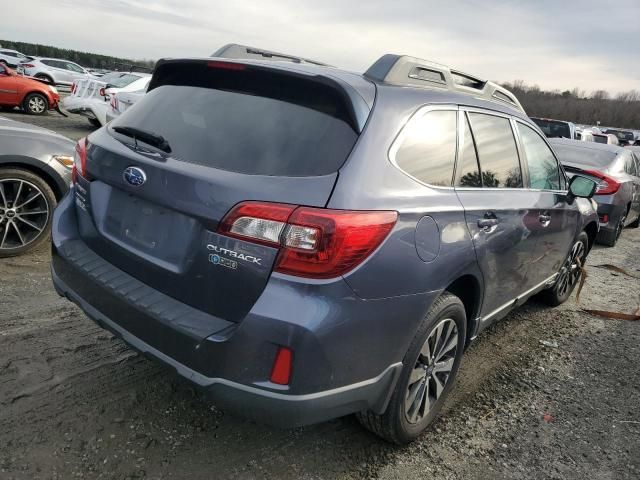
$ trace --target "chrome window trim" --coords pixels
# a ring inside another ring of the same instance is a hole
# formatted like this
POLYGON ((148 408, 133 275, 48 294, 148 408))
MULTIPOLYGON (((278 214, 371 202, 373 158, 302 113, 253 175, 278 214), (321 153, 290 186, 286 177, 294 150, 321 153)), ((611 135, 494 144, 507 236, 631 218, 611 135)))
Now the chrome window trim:
POLYGON ((458 135, 458 123, 456 118, 456 149, 454 161, 454 166, 451 186, 438 186, 426 183, 415 177, 404 170, 399 166, 396 159, 396 155, 406 135, 407 126, 412 122, 416 121, 428 113, 435 111, 447 111, 458 112, 459 108, 456 104, 439 104, 437 105, 424 105, 415 110, 404 124, 392 142, 387 155, 390 162, 394 167, 406 176, 423 186, 433 189, 447 191, 454 190, 453 181, 454 183, 458 151, 457 139, 458 135))

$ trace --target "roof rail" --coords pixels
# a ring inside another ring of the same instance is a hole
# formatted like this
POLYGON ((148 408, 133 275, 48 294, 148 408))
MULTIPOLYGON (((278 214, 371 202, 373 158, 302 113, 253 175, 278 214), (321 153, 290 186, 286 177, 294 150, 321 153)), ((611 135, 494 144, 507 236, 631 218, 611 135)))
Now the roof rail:
POLYGON ((211 57, 239 59, 244 59, 265 60, 290 62, 299 64, 303 63, 321 66, 331 66, 324 63, 309 59, 295 56, 238 44, 227 44, 222 47, 213 53, 211 57))
POLYGON ((391 54, 381 56, 363 75, 370 80, 396 85, 412 86, 453 91, 474 96, 506 105, 519 111, 525 113, 524 109, 513 93, 493 82, 482 80, 476 77, 459 71, 453 70, 446 66, 426 60, 413 57, 391 54))

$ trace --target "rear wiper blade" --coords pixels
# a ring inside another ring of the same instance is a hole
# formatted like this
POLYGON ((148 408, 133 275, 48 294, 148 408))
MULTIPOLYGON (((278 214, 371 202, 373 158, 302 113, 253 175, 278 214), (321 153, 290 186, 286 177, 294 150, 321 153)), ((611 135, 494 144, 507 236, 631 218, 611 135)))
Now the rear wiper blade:
POLYGON ((158 134, 134 127, 124 126, 113 126, 112 129, 116 132, 133 138, 135 141, 140 140, 161 150, 167 153, 171 153, 171 148, 167 140, 162 136, 158 134))

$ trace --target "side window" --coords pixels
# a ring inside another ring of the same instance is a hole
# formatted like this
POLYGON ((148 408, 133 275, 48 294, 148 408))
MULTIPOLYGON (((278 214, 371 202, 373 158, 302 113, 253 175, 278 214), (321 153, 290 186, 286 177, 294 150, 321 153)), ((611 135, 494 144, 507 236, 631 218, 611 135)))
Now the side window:
POLYGON ((402 132, 399 145, 394 156, 397 166, 405 172, 420 181, 433 186, 451 186, 456 152, 457 118, 457 111, 434 110, 427 113, 418 118, 412 118, 402 132))
POLYGON ((75 64, 68 62, 65 64, 65 68, 68 70, 79 73, 83 73, 83 69, 79 66, 75 64))
POLYGON ((559 190, 561 189, 558 163, 551 150, 538 134, 531 128, 517 121, 518 129, 521 139, 528 167, 530 180, 530 187, 534 189, 540 189, 559 190))
POLYGON ((47 60, 41 60, 41 64, 42 63, 45 65, 53 67, 56 67, 55 63, 56 63, 55 61, 47 60))
POLYGON ((492 115, 476 113, 469 113, 471 126, 477 149, 484 188, 519 188, 523 186, 521 170, 515 140, 509 119, 492 115))
POLYGON ((482 187, 477 155, 467 116, 468 115, 464 114, 464 125, 462 129, 461 136, 460 149, 458 157, 458 163, 456 173, 456 180, 455 185, 459 187, 482 187))

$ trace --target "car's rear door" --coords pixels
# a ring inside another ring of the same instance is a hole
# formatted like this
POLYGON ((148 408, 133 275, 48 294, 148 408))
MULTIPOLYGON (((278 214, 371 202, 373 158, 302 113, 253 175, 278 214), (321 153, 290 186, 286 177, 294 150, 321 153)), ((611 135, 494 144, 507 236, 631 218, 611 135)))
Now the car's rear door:
POLYGON ((474 243, 477 259, 484 278, 484 296, 481 314, 485 323, 497 318, 512 306, 516 298, 532 286, 527 276, 535 240, 527 223, 531 208, 535 203, 537 196, 523 187, 522 171, 511 121, 509 116, 494 112, 460 107, 459 143, 455 186, 457 194, 465 210, 466 223, 474 243))
POLYGON ((585 200, 569 201, 567 194, 567 181, 552 150, 547 143, 535 129, 519 120, 515 120, 516 130, 520 145, 521 155, 525 169, 525 184, 535 199, 527 217, 527 225, 535 239, 531 267, 528 271, 528 280, 535 285, 546 281, 557 272, 570 249, 575 238, 580 218, 579 204, 585 200))
POLYGON ((88 138, 87 179, 80 178, 76 189, 81 235, 90 248, 116 266, 150 286, 196 308, 231 321, 239 321, 249 311, 266 284, 278 253, 276 248, 217 234, 219 223, 232 208, 245 200, 267 202, 265 209, 276 213, 279 203, 324 207, 329 199, 340 168, 354 146, 363 125, 352 114, 354 109, 360 109, 362 98, 353 96, 354 105, 340 85, 325 77, 281 70, 203 60, 159 67, 150 92, 134 107, 88 138), (141 129, 163 137, 171 147, 166 153, 143 140, 117 132, 122 127, 141 129))

